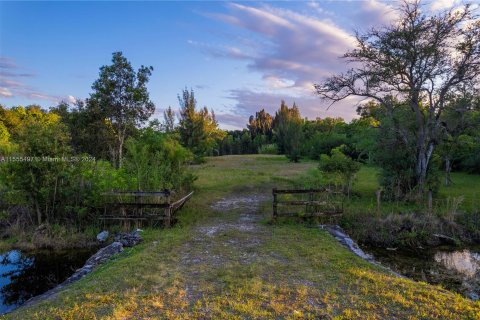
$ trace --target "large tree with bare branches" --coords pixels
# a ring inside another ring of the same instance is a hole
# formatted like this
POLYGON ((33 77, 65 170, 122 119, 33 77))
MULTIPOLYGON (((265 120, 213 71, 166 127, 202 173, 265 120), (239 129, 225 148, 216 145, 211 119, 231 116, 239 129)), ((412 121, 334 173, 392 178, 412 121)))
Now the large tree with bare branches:
POLYGON ((391 114, 400 101, 407 103, 415 117, 415 130, 414 141, 406 141, 415 148, 415 180, 419 191, 424 191, 427 178, 427 173, 434 149, 439 139, 441 131, 445 129, 440 118, 445 109, 449 107, 448 100, 456 95, 465 87, 473 89, 478 83, 480 76, 480 22, 471 6, 467 5, 460 9, 454 9, 433 15, 425 13, 420 1, 402 3, 399 9, 400 17, 398 21, 382 28, 375 28, 364 34, 356 34, 356 48, 343 56, 353 67, 345 73, 329 77, 324 82, 314 85, 319 96, 334 103, 351 96, 356 96, 377 101, 386 112, 391 114))

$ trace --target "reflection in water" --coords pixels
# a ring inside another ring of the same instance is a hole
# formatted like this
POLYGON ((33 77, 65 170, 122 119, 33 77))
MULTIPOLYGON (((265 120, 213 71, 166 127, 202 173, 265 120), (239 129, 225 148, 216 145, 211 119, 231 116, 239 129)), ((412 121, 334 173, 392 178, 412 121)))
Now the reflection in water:
POLYGON ((436 252, 434 256, 434 260, 439 263, 442 263, 446 268, 457 272, 463 274, 468 277, 474 277, 480 268, 480 263, 476 257, 478 257, 478 254, 473 253, 468 250, 464 250, 462 251, 458 251, 450 252, 440 251, 436 252))
POLYGON ((452 250, 452 248, 446 247, 439 248, 435 250, 422 250, 421 252, 403 251, 391 251, 383 249, 366 247, 365 251, 372 254, 379 262, 397 272, 407 277, 415 280, 428 282, 462 294, 477 301, 480 297, 480 248, 477 247, 468 249, 458 250, 452 250))
POLYGON ((43 293, 54 287, 68 278, 77 269, 81 267, 84 263, 92 254, 92 250, 75 250, 59 252, 45 251, 41 251, 26 254, 16 250, 14 250, 0 255, 0 314, 11 311, 32 297, 43 293))

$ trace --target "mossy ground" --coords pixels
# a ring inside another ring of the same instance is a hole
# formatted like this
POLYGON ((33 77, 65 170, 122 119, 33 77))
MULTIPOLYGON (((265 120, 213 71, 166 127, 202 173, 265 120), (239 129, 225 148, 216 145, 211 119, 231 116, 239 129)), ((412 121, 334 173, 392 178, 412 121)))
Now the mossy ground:
POLYGON ((290 164, 281 156, 229 156, 209 159, 207 163, 193 168, 199 176, 196 193, 179 215, 179 222, 174 228, 167 230, 145 230, 143 244, 126 250, 88 276, 52 298, 28 308, 21 308, 4 318, 12 319, 285 319, 480 319, 480 303, 471 301, 441 288, 395 277, 358 258, 321 230, 291 223, 273 225, 268 222, 271 211, 270 191, 273 186, 287 186, 301 174, 317 165, 313 162, 290 164))

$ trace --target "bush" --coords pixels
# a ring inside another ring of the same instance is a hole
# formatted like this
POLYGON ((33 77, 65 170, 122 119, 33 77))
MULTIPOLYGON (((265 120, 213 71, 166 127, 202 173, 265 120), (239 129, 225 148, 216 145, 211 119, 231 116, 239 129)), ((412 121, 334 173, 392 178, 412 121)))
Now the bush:
POLYGON ((146 191, 149 190, 153 191, 157 190, 168 189, 185 190, 190 189, 195 177, 188 170, 187 166, 193 157, 191 152, 185 148, 181 146, 179 142, 168 135, 153 131, 151 128, 147 128, 138 139, 129 139, 126 143, 126 155, 125 170, 130 175, 135 184, 134 189, 146 191))
POLYGON ((274 155, 278 154, 278 146, 275 144, 266 144, 259 147, 258 152, 260 154, 269 154, 274 155))
POLYGON ((357 172, 360 170, 361 164, 353 160, 342 152, 343 146, 331 150, 333 155, 329 156, 325 154, 321 155, 320 160, 319 168, 329 179, 334 185, 342 185, 345 192, 349 195, 352 187, 353 181, 357 172))
POLYGON ((322 154, 330 155, 333 149, 347 143, 347 138, 345 134, 337 133, 334 132, 330 133, 320 132, 316 132, 305 144, 305 153, 312 159, 319 159, 322 154))

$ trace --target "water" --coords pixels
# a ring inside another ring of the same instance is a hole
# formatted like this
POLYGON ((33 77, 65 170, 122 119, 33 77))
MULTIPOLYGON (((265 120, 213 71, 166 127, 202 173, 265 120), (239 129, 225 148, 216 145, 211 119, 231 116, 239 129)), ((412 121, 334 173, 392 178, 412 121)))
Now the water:
POLYGON ((377 261, 397 272, 407 277, 418 281, 422 281, 437 285, 440 285, 446 289, 459 293, 469 298, 476 300, 480 299, 480 247, 461 248, 441 247, 429 250, 413 251, 397 251, 368 247, 364 247, 365 251, 371 253, 377 261))
POLYGON ((28 253, 24 253, 18 250, 14 250, 0 254, 0 314, 11 311, 29 299, 35 296, 43 293, 61 283, 74 273, 76 269, 82 267, 85 262, 96 250, 87 249, 75 250, 65 251, 39 251, 28 253))

